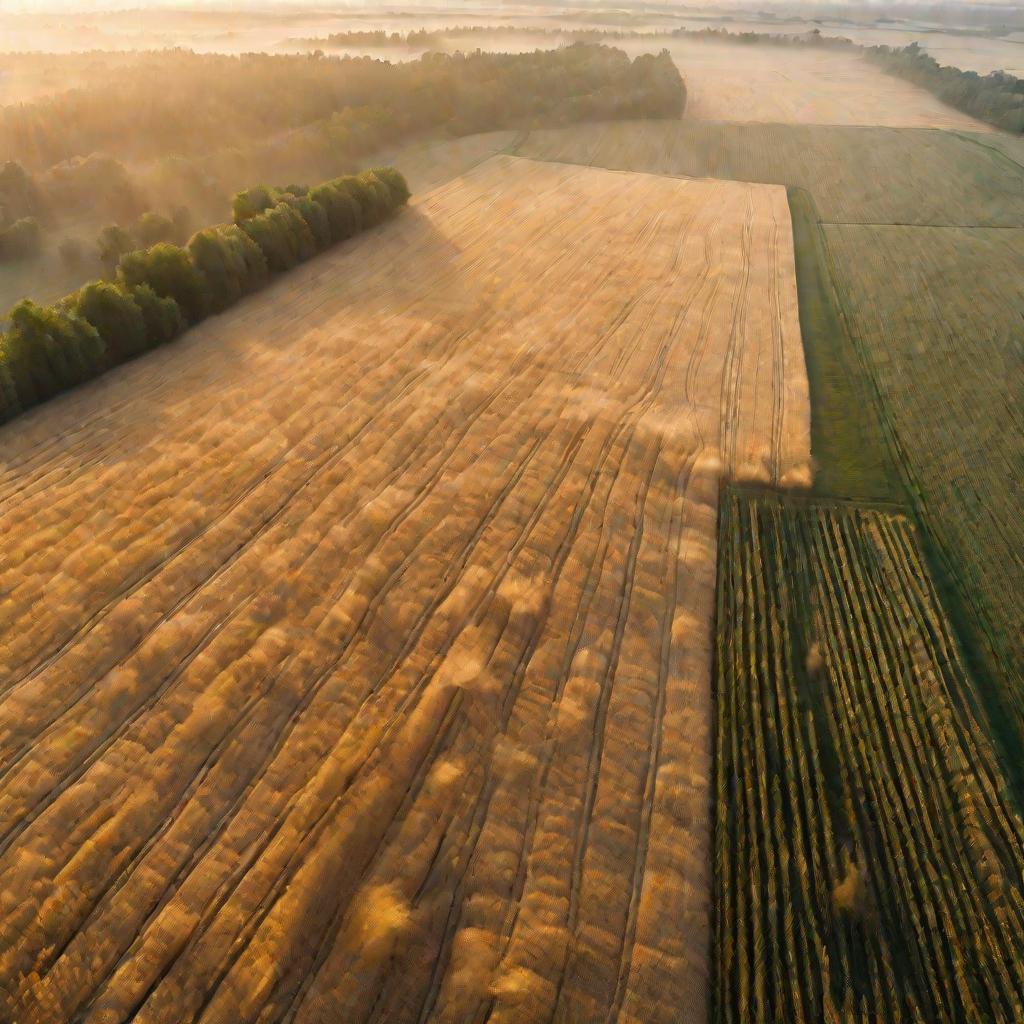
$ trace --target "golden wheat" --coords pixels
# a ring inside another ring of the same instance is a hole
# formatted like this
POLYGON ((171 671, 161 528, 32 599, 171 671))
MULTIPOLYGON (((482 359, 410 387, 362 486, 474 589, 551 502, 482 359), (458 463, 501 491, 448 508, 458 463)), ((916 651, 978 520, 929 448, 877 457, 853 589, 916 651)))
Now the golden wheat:
POLYGON ((774 482, 807 476, 809 417, 786 194, 778 187, 664 178, 497 157, 419 199, 395 221, 315 261, 182 340, 4 428, 0 499, 4 536, 0 726, 0 975, 6 1016, 20 1021, 393 1021, 703 1020, 708 969, 710 669, 719 478, 736 471, 774 482))

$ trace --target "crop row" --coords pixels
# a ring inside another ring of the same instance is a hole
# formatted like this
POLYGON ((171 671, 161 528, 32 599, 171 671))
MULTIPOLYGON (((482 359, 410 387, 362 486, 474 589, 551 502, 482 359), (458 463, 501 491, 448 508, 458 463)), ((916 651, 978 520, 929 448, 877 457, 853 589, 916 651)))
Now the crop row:
POLYGON ((912 526, 901 514, 727 492, 722 504, 718 593, 715 876, 715 1021, 1015 1021, 1024 1018, 1024 827, 1008 794, 966 671, 921 557, 912 526))
POLYGON ((972 623, 972 648, 984 659, 1002 707, 992 718, 1019 742, 1024 738, 1024 525, 1019 482, 1024 468, 1019 440, 1024 426, 1024 380, 1021 368, 1021 308, 1024 301, 1024 229, 987 229, 883 227, 833 225, 825 227, 839 297, 851 331, 878 398, 878 406, 921 516, 941 552, 972 623))

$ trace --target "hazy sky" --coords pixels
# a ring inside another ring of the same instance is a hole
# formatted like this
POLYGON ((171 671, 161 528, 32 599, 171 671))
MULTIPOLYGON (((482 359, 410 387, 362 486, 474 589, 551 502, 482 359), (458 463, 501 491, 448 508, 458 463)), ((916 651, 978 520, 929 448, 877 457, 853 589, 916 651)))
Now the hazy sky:
MULTIPOLYGON (((377 9, 390 7, 406 10, 420 6, 436 9, 446 7, 463 9, 473 7, 494 9, 503 6, 502 0, 397 0, 258 0, 0 0, 0 13, 102 11, 148 8, 231 9, 251 10, 290 7, 339 12, 346 8, 365 9, 369 7, 377 9)), ((666 0, 666 6, 698 9, 739 7, 748 10, 781 6, 789 7, 800 6, 802 0, 666 0)), ((858 7, 886 6, 887 0, 824 0, 827 6, 848 4, 858 7)), ((579 6, 616 7, 616 0, 561 0, 566 7, 579 6)), ((1007 5, 1005 0, 954 0, 953 6, 964 3, 1000 6, 1007 5)), ((937 0, 893 0, 899 6, 916 3, 933 4, 937 0)), ((509 7, 525 7, 530 0, 509 0, 509 7)), ((823 0, 804 0, 812 5, 821 4, 823 0)), ((660 0, 646 0, 652 6, 657 6, 660 0)))
MULTIPOLYGON (((367 5, 347 3, 343 0, 259 0, 0 0, 0 13, 83 11, 104 11, 149 8, 228 9, 248 9, 296 6, 312 9, 338 10, 353 6, 359 7, 367 5)), ((417 4, 413 0, 400 6, 413 7, 417 4)), ((388 0, 374 6, 390 6, 388 0)))

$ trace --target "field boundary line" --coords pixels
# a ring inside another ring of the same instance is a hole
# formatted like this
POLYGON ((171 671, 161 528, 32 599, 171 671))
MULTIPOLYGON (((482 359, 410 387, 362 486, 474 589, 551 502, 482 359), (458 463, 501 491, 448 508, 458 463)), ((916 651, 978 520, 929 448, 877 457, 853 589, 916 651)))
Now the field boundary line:
POLYGON ((822 219, 819 223, 831 226, 865 227, 876 228, 908 228, 964 230, 969 231, 978 230, 1019 231, 1024 230, 1024 223, 1008 225, 981 224, 933 223, 922 223, 895 221, 859 221, 822 219))
POLYGON ((887 412, 887 404, 872 368, 871 357, 853 327, 852 313, 843 302, 841 290, 834 284, 838 279, 834 255, 819 224, 822 251, 827 264, 840 320, 854 350, 889 449, 889 457, 903 483, 927 568, 947 619, 960 656, 973 679, 999 754, 999 762, 1020 812, 1024 814, 1024 764, 1017 755, 1024 738, 1024 728, 1012 692, 1013 673, 1001 653, 992 627, 957 572, 955 559, 932 522, 922 487, 895 426, 887 412))
POLYGON ((972 134, 953 129, 951 133, 962 139, 970 145, 977 145, 994 153, 999 158, 1011 165, 1024 177, 1024 165, 1002 150, 997 147, 989 145, 981 141, 972 134))

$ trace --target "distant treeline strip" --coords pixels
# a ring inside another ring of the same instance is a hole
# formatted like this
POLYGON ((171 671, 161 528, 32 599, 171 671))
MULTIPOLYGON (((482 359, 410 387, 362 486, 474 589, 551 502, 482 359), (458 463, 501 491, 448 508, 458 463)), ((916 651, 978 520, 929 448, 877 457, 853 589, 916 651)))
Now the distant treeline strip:
POLYGON ((969 115, 1003 130, 1019 134, 1024 132, 1024 80, 1002 71, 996 71, 984 76, 974 72, 941 65, 915 42, 901 50, 882 45, 865 49, 866 58, 889 73, 905 79, 929 91, 944 103, 969 115))
POLYGON ((428 49, 454 37, 508 35, 527 35, 548 38, 565 38, 581 42, 641 38, 670 38, 674 33, 667 30, 654 30, 646 32, 619 29, 534 27, 523 25, 504 24, 491 26, 469 25, 461 26, 457 25, 436 29, 416 29, 405 32, 378 30, 354 30, 338 32, 325 37, 297 38, 288 39, 282 45, 302 46, 306 45, 333 48, 374 48, 397 47, 416 49, 428 49))
POLYGON ((860 48, 847 37, 823 35, 817 28, 804 33, 794 34, 761 33, 748 31, 744 32, 733 32, 720 28, 706 27, 698 30, 690 29, 677 29, 672 32, 672 36, 723 42, 742 45, 770 45, 788 47, 798 47, 851 50, 860 48))
POLYGON ((329 181, 312 188, 292 185, 282 189, 260 186, 238 194, 234 202, 234 222, 202 229, 183 247, 164 242, 121 256, 115 281, 94 281, 47 308, 24 299, 9 312, 9 329, 0 336, 0 422, 172 339, 207 316, 224 310, 266 284, 272 274, 281 273, 327 248, 383 221, 410 198, 405 178, 394 168, 384 167, 329 181))
MULTIPOLYGON (((134 219, 148 209, 221 209, 226 198, 250 181, 319 179, 365 165, 372 152, 424 136, 457 136, 508 128, 550 127, 587 120, 680 117, 687 97, 680 73, 668 55, 631 58, 611 46, 580 45, 520 54, 433 54, 397 65, 367 57, 250 54, 239 57, 178 51, 143 52, 99 82, 29 103, 0 107, 0 151, 10 163, 0 170, 0 231, 29 216, 47 228, 83 210, 123 220, 134 219)), ((32 244, 31 226, 22 225, 6 246, 14 255, 32 244)), ((53 57, 59 68, 66 58, 53 57)))
POLYGON ((743 45, 770 45, 858 51, 887 72, 910 81, 932 93, 944 103, 973 117, 1009 132, 1024 133, 1024 81, 1004 71, 994 71, 987 75, 940 64, 916 42, 900 49, 887 46, 864 47, 845 37, 824 35, 817 29, 801 34, 734 32, 721 28, 657 30, 648 32, 630 30, 554 28, 503 25, 499 26, 458 26, 435 30, 414 30, 405 34, 381 31, 357 31, 336 33, 322 39, 290 40, 294 44, 320 45, 335 48, 403 46, 411 48, 428 48, 453 38, 477 35, 514 34, 583 40, 624 40, 689 38, 743 45))
POLYGON ((640 40, 684 38, 706 39, 731 43, 854 49, 858 46, 848 38, 822 35, 817 29, 801 34, 779 34, 748 32, 731 32, 724 28, 635 30, 590 28, 556 28, 506 24, 491 26, 453 26, 440 29, 417 29, 405 33, 380 30, 356 30, 334 33, 326 37, 289 39, 283 45, 302 45, 332 48, 375 48, 398 47, 414 49, 429 49, 456 38, 470 36, 521 35, 558 39, 570 39, 576 42, 597 42, 611 40, 640 40))

